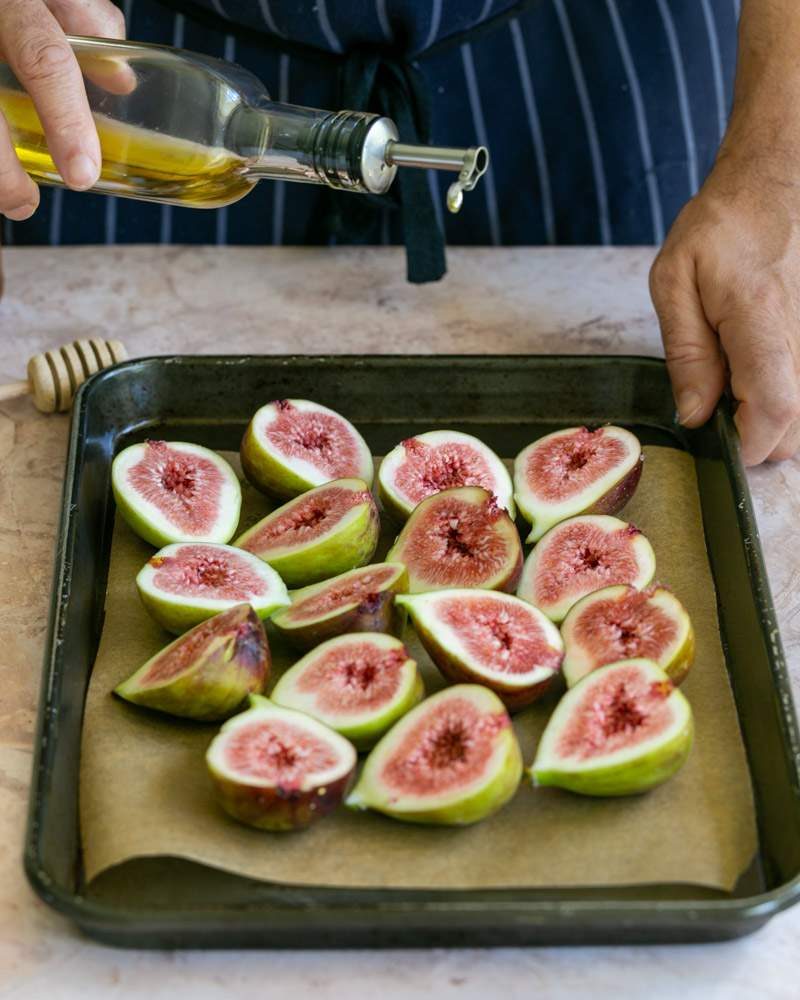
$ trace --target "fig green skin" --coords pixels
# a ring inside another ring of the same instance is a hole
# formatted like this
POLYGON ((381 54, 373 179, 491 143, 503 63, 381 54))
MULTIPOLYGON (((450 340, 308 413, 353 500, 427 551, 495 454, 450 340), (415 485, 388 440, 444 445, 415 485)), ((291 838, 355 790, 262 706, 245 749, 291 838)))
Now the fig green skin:
MULTIPOLYGON (((379 513, 373 499, 361 504, 356 517, 342 528, 337 528, 305 545, 296 545, 292 551, 279 555, 271 555, 248 545, 248 540, 256 536, 270 520, 276 519, 285 512, 285 505, 272 512, 236 539, 233 545, 251 552, 261 558, 276 570, 288 586, 301 587, 325 580, 349 570, 369 563, 377 548, 380 531, 379 513)), ((340 479, 316 488, 322 491, 345 481, 340 479)), ((352 484, 357 482, 365 493, 368 489, 367 484, 359 480, 346 480, 352 484)), ((305 496, 311 496, 317 490, 310 490, 305 496)))
POLYGON ((529 772, 535 786, 555 786, 579 794, 598 797, 614 797, 641 794, 667 781, 683 766, 689 754, 693 741, 693 724, 691 719, 685 728, 667 744, 635 761, 612 767, 601 767, 591 772, 572 773, 556 769, 537 769, 535 762, 529 772))
POLYGON ((253 430, 252 421, 247 427, 240 446, 240 458, 243 472, 247 480, 260 491, 277 499, 291 499, 318 485, 298 475, 286 464, 279 461, 261 447, 253 430))
POLYGON ((537 515, 526 503, 519 493, 515 495, 519 512, 532 527, 526 541, 531 544, 539 541, 546 533, 562 521, 576 516, 593 515, 616 515, 623 509, 635 492, 641 477, 643 462, 641 456, 632 469, 617 483, 594 503, 578 511, 569 511, 556 521, 537 522, 537 515))
MULTIPOLYGON (((270 650, 262 622, 249 605, 243 604, 216 615, 221 633, 212 637, 196 659, 182 672, 165 682, 147 686, 145 677, 154 659, 164 654, 164 649, 149 660, 129 678, 115 688, 114 693, 128 702, 175 716, 203 721, 221 720, 235 712, 249 694, 261 692, 266 684, 271 666, 270 650)), ((172 650, 191 640, 192 631, 172 642, 165 650, 172 650)))
MULTIPOLYGON (((218 532, 212 537, 197 537, 185 535, 179 532, 169 532, 161 530, 147 518, 143 517, 133 500, 119 486, 112 471, 112 491, 119 514, 134 532, 140 537, 158 549, 170 544, 180 542, 199 542, 206 541, 226 544, 235 533, 239 520, 241 505, 241 493, 240 489, 226 521, 218 532)), ((238 484, 234 472, 230 468, 230 477, 238 484)), ((215 458, 222 463, 221 457, 215 454, 215 458)))
MULTIPOLYGON (((355 774, 355 760, 352 768, 339 778, 321 787, 313 787, 305 791, 247 784, 233 779, 214 765, 208 752, 206 759, 207 766, 215 791, 217 800, 225 812, 236 820, 257 829, 274 832, 290 832, 305 829, 334 811, 342 802, 352 786, 355 774)), ((246 712, 253 712, 271 704, 266 698, 256 695, 250 697, 250 707, 246 712)), ((225 731, 224 725, 215 740, 223 738, 225 731)))
POLYGON ((439 638, 433 629, 426 627, 420 618, 414 614, 414 595, 404 595, 397 598, 398 602, 407 609, 419 640, 433 662, 445 678, 454 684, 465 683, 480 684, 489 688, 499 697, 510 713, 516 712, 539 699, 551 688, 558 674, 555 672, 528 688, 523 688, 503 685, 499 679, 491 678, 473 669, 468 661, 447 647, 439 638))
MULTIPOLYGON (((535 786, 554 786, 582 795, 597 797, 615 797, 641 794, 664 783, 681 769, 689 755, 694 739, 694 725, 691 711, 688 709, 684 724, 669 740, 643 754, 628 761, 611 765, 598 764, 590 769, 577 770, 541 765, 537 758, 526 772, 535 786)), ((580 697, 581 681, 568 691, 559 707, 574 694, 576 699, 580 697)), ((669 698, 679 700, 688 708, 685 697, 675 688, 669 698)), ((548 723, 548 728, 559 721, 554 714, 548 723)), ((653 664, 666 683, 668 677, 653 664)), ((600 670, 612 668, 619 664, 610 664, 600 670)))
MULTIPOLYGON (((294 648, 304 651, 310 650, 326 640, 345 633, 364 632, 387 633, 401 638, 407 619, 406 611, 395 600, 396 594, 405 592, 408 587, 408 575, 403 571, 394 582, 375 594, 374 598, 355 606, 346 606, 340 611, 299 622, 292 621, 288 614, 291 610, 291 605, 273 615, 271 622, 274 627, 294 648)), ((304 588, 289 594, 293 602, 303 595, 304 588)), ((327 583, 333 583, 338 578, 333 578, 327 583)))
POLYGON ((416 663, 410 659, 405 662, 413 664, 414 678, 413 683, 405 692, 401 698, 384 706, 370 717, 364 716, 363 721, 355 725, 337 724, 334 717, 313 713, 306 703, 296 703, 293 696, 293 684, 321 647, 318 647, 284 673, 271 692, 270 699, 277 705, 306 712, 350 741, 360 751, 370 749, 400 718, 406 714, 423 699, 425 692, 424 684, 416 663))
MULTIPOLYGON (((255 414, 245 431, 240 448, 240 458, 243 471, 248 481, 260 491, 277 499, 288 500, 322 484, 309 480, 294 470, 289 463, 280 459, 262 446, 254 430, 255 414)), ((364 454, 365 462, 359 476, 371 487, 374 472, 368 454, 364 454)), ((353 434, 357 436, 363 448, 367 448, 357 431, 350 425, 353 434)), ((344 421, 340 414, 336 414, 344 421)))
MULTIPOLYGON (((590 601, 604 595, 606 591, 616 590, 621 591, 626 589, 625 585, 616 585, 585 596, 570 609, 562 625, 562 634, 565 640, 565 654, 563 672, 567 686, 571 689, 596 670, 608 665, 600 662, 590 671, 580 674, 576 673, 571 651, 569 632, 571 625, 580 615, 590 601)), ((685 680, 694 662, 696 646, 696 638, 693 624, 685 609, 682 610, 686 616, 687 632, 683 642, 669 661, 657 664, 666 674, 671 683, 677 687, 685 680)))
MULTIPOLYGON (((218 612, 191 604, 191 598, 187 596, 187 603, 182 605, 162 599, 157 591, 152 593, 139 585, 137 576, 137 587, 140 598, 149 615, 167 631, 179 635, 208 619, 218 612)), ((284 596, 277 592, 275 602, 258 608, 255 613, 265 621, 277 610, 287 606, 289 596, 281 586, 284 596)), ((156 553, 153 558, 157 558, 160 553, 156 553)))
POLYGON ((394 522, 398 525, 404 524, 408 519, 413 510, 409 510, 405 504, 401 504, 395 496, 385 488, 385 486, 379 477, 377 491, 379 500, 381 507, 390 518, 394 522))
MULTIPOLYGON (((384 742, 391 738, 393 730, 389 731, 373 749, 367 758, 355 788, 345 801, 347 807, 357 811, 370 809, 401 821, 425 825, 465 826, 476 823, 499 811, 515 794, 523 774, 522 754, 513 727, 500 700, 494 695, 498 711, 505 715, 508 723, 496 738, 498 749, 496 770, 484 784, 462 798, 443 805, 431 804, 428 808, 418 811, 406 811, 395 808, 401 797, 389 793, 382 785, 378 771, 383 762, 380 756, 384 742)), ((404 719, 411 719, 415 712, 422 712, 433 698, 439 699, 475 686, 471 685, 457 685, 427 699, 409 713, 404 719)))
POLYGON ((694 661, 696 644, 695 634, 693 626, 690 621, 689 631, 686 638, 676 655, 664 669, 673 684, 677 687, 684 681, 689 672, 694 661))
POLYGON ((425 695, 424 683, 420 674, 417 669, 413 686, 404 699, 398 702, 389 709, 369 722, 357 727, 332 727, 342 735, 349 739, 359 751, 370 750, 396 722, 422 701, 425 695))

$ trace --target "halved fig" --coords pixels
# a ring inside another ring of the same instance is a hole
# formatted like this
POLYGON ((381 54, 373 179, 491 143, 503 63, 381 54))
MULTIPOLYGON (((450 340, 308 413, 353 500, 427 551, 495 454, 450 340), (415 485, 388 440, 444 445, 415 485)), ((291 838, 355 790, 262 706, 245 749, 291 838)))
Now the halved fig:
POLYGON ((610 425, 591 430, 585 427, 570 428, 552 433, 528 445, 516 458, 514 472, 515 499, 521 513, 532 526, 528 541, 537 541, 555 524, 578 514, 614 514, 621 510, 633 494, 640 479, 642 464, 641 445, 636 436, 624 429, 610 425))
POLYGON ((248 695, 263 690, 269 675, 271 660, 267 638, 262 622, 248 604, 240 604, 205 621, 177 639, 150 659, 130 677, 115 688, 115 693, 127 701, 176 716, 200 720, 218 720, 226 717, 238 708, 248 695))
POLYGON ((506 511, 499 507, 493 495, 479 487, 462 487, 441 491, 425 499, 416 507, 387 556, 387 560, 405 563, 408 570, 410 594, 460 587, 513 591, 518 583, 522 567, 522 548, 516 527, 506 511))
POLYGON ((401 717, 423 698, 424 686, 417 666, 400 640, 390 635, 377 633, 353 633, 328 640, 307 654, 282 676, 271 693, 271 700, 278 705, 306 712, 347 738, 359 749, 368 749, 401 717))
POLYGON ((641 591, 625 585, 605 588, 587 596, 573 606, 563 622, 562 635, 565 643, 564 674, 568 686, 573 686, 585 676, 600 667, 623 659, 644 658, 652 661, 666 673, 673 684, 679 685, 687 675, 694 657, 695 635, 689 615, 679 600, 664 586, 653 586, 641 591))
POLYGON ((377 547, 380 529, 379 516, 376 504, 364 481, 357 479, 341 479, 310 490, 269 514, 237 539, 234 545, 254 554, 274 568, 288 585, 297 587, 321 581, 369 562, 377 547))
POLYGON ((558 629, 541 611, 519 598, 498 592, 469 589, 453 589, 424 594, 401 596, 396 601, 407 609, 422 644, 444 676, 451 681, 480 683, 493 690, 510 710, 516 710, 534 701, 545 692, 560 669, 563 656, 563 643, 558 629))
POLYGON ((385 456, 378 471, 379 496, 385 510, 397 520, 405 521, 422 500, 442 490, 465 486, 480 486, 496 496, 498 505, 507 511, 513 519, 515 515, 511 477, 501 459, 480 440, 471 435, 455 431, 443 430, 423 433, 403 441, 385 456))
POLYGON ((333 811, 341 802, 351 786, 357 759, 355 748, 340 735, 304 713, 281 707, 258 695, 250 695, 250 709, 228 720, 208 748, 206 761, 221 807, 234 818, 256 828, 273 831, 289 831, 305 828, 333 811))
POLYGON ((502 703, 492 691, 480 685, 464 684, 451 687, 428 698, 396 723, 370 753, 354 790, 346 800, 346 806, 356 809, 372 809, 403 821, 426 824, 465 825, 477 822, 496 812, 514 796, 522 774, 521 752, 510 718, 502 703))
POLYGON ((371 487, 374 473, 372 458, 367 444, 352 424, 335 411, 314 402, 298 399, 272 401, 260 408, 253 416, 243 438, 240 451, 242 467, 246 477, 257 488, 272 497, 290 499, 312 488, 337 479, 358 478, 371 487))
POLYGON ((269 617, 275 610, 289 605, 289 596, 285 585, 274 569, 250 553, 227 545, 203 543, 177 543, 163 548, 148 560, 136 577, 136 584, 144 606, 154 619, 170 632, 180 633, 224 610, 245 602, 251 605, 260 618, 269 617))
POLYGON ((231 466, 214 452, 201 446, 183 442, 148 441, 127 447, 114 458, 112 465, 112 488, 119 513, 138 535, 156 547, 183 541, 227 542, 233 535, 238 524, 241 502, 240 484, 231 466))
POLYGON ((395 602, 395 595, 406 591, 408 579, 405 566, 396 562, 385 562, 358 568, 321 583, 290 592, 291 604, 272 617, 272 625, 297 648, 307 650, 332 637, 351 632, 376 632, 401 636, 406 618, 405 612, 395 602))
POLYGON ((588 594, 611 585, 628 584, 640 589, 652 582, 655 571, 655 556, 651 545, 644 535, 632 525, 608 515, 589 515, 568 519, 550 529, 536 545, 526 560, 517 592, 518 596, 535 605, 555 622, 561 622, 574 604, 588 594))
POLYGON ((604 666, 587 677, 561 699, 543 733, 530 774, 535 785, 560 787, 581 794, 595 796, 618 796, 642 793, 668 780, 682 767, 689 753, 693 737, 693 719, 688 701, 672 684, 666 674, 649 659, 636 658, 604 666))

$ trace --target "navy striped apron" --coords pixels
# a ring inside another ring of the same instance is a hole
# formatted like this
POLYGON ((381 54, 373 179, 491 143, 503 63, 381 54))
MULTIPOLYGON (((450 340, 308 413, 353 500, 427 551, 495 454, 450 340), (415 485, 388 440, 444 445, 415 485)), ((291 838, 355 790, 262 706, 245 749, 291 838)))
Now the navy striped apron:
MULTIPOLYGON (((431 172, 426 177, 438 223, 450 244, 658 244, 683 204, 696 192, 712 164, 727 119, 733 86, 739 0, 544 0, 520 4, 505 0, 184 0, 120 0, 132 39, 170 44, 235 60, 260 77, 276 100, 329 109, 342 108, 341 65, 350 53, 383 52, 414 66, 426 89, 431 113, 430 140, 444 146, 487 144, 493 166, 457 216, 443 211, 444 190, 452 177, 431 172)), ((403 243, 403 219, 395 204, 303 185, 262 182, 241 202, 220 210, 201 211, 52 189, 43 191, 41 209, 26 223, 4 222, 4 239, 9 244, 163 243, 248 244, 403 243), (357 213, 358 226, 345 233, 319 225, 330 213, 330 197, 338 198, 339 215, 357 213), (369 203, 369 210, 350 208, 354 199, 369 203)))

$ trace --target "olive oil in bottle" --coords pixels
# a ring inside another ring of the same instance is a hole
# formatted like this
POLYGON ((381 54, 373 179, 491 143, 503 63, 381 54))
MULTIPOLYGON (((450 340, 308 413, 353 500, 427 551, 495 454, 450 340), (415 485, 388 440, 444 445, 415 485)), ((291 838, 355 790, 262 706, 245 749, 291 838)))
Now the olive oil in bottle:
MULTIPOLYGON (((259 179, 268 178, 317 183, 357 192, 383 193, 390 187, 399 166, 455 170, 460 174, 448 193, 448 206, 457 212, 463 192, 472 188, 489 164, 485 148, 449 149, 403 145, 391 120, 364 112, 314 110, 271 102, 261 82, 240 67, 205 56, 160 46, 74 37, 70 40, 81 67, 101 146, 102 166, 95 192, 201 208, 212 208, 230 204, 245 196, 259 179)), ((24 168, 39 183, 61 185, 61 178, 47 148, 46 137, 34 105, 6 64, 0 64, 0 110, 7 120, 16 152, 24 168)))

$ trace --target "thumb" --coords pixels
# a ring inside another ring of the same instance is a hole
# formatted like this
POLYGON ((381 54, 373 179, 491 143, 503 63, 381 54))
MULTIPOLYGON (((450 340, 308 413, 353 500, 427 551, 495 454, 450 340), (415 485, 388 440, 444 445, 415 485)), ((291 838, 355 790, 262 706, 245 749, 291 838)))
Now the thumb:
POLYGON ((706 318, 696 280, 693 264, 688 259, 679 261, 661 254, 656 260, 650 273, 650 292, 659 321, 668 369, 676 402, 679 422, 686 427, 698 427, 709 419, 723 391, 725 384, 725 366, 718 337, 706 318))

